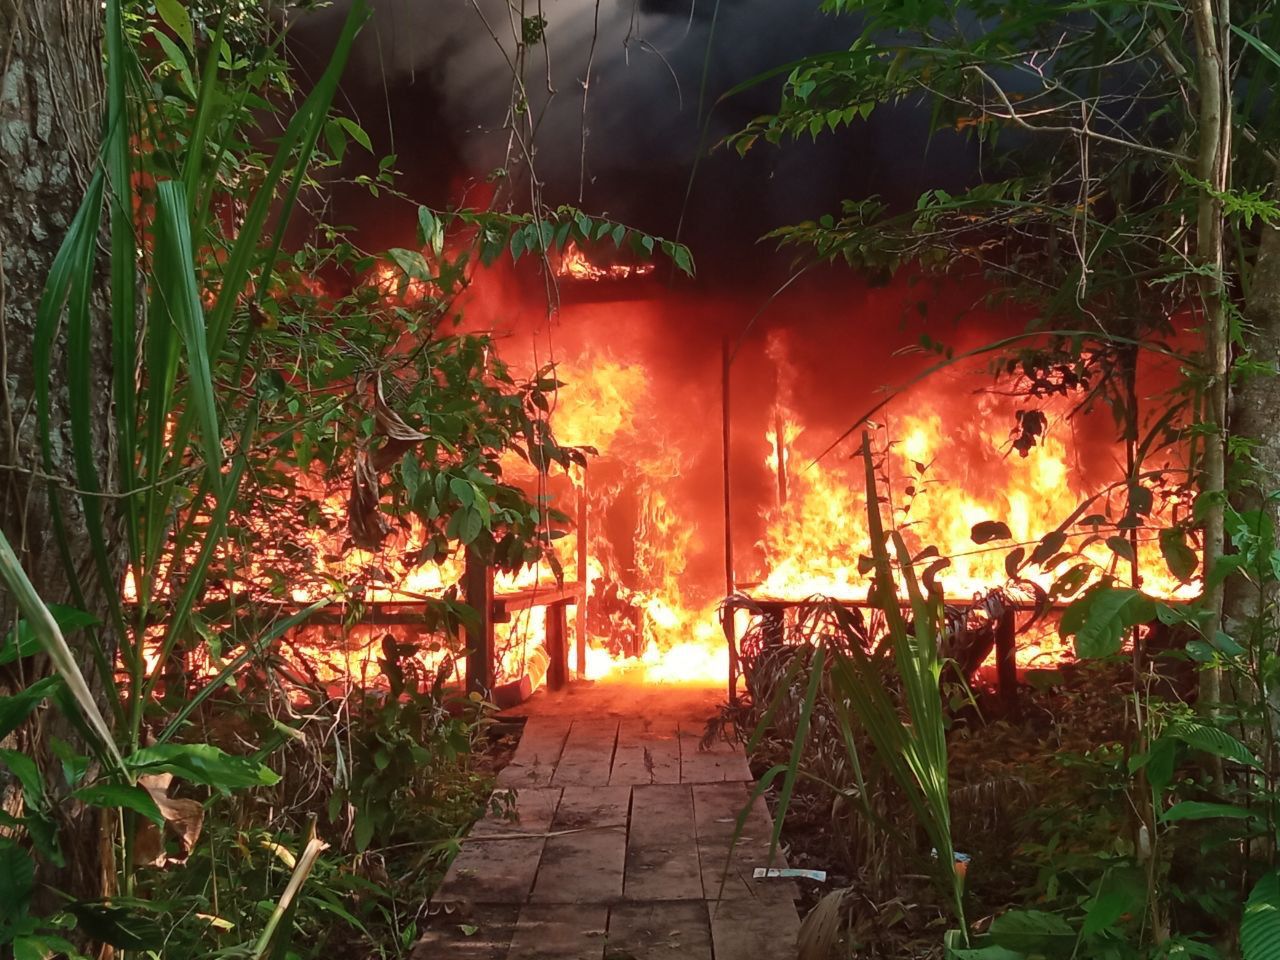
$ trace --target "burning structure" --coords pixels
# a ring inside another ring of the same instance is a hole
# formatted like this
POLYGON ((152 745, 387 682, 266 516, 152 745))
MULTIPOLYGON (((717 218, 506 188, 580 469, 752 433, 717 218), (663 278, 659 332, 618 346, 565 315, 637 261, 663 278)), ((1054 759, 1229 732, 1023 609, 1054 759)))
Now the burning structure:
MULTIPOLYGON (((778 197, 708 213, 692 192, 689 241, 705 270, 697 286, 672 279, 661 264, 602 243, 564 246, 555 258, 478 271, 460 302, 467 329, 490 333, 505 362, 522 375, 556 381, 545 418, 561 444, 591 452, 583 464, 543 477, 512 461, 503 470, 567 517, 550 561, 496 576, 468 561, 457 537, 442 551, 408 518, 382 518, 376 498, 361 509, 355 489, 377 482, 301 471, 289 482, 310 516, 301 545, 314 575, 287 585, 287 602, 306 605, 333 583, 357 587, 351 611, 296 631, 290 640, 324 677, 368 674, 386 634, 417 644, 424 669, 448 671, 486 689, 510 683, 513 697, 540 681, 631 673, 652 681, 725 682, 750 611, 785 620, 791 606, 817 594, 853 605, 866 601, 869 538, 857 423, 871 431, 883 513, 904 535, 939 592, 979 621, 1008 622, 991 598, 1002 595, 1019 614, 1015 660, 1024 668, 1068 656, 1043 610, 1050 584, 1066 576, 1077 590, 1103 575, 1139 581, 1149 593, 1178 597, 1197 588, 1167 574, 1157 530, 1173 528, 1190 507, 1171 496, 1180 463, 1160 452, 1168 425, 1156 428, 1139 476, 1117 437, 1141 419, 1118 430, 1100 384, 1066 370, 1050 389, 1029 365, 993 378, 981 347, 1025 329, 1027 319, 1013 305, 989 305, 989 290, 975 279, 901 275, 878 283, 834 270, 812 271, 779 293, 761 269, 761 254, 707 233, 711 220, 756 237, 798 204, 778 197), (436 597, 468 600, 482 615, 468 630, 469 662, 458 662, 414 604, 436 597), (932 364, 939 371, 882 406, 879 388, 909 383, 932 364), (352 529, 352 516, 387 526, 367 539, 352 529), (736 615, 721 615, 726 598, 735 598, 736 615), (937 363, 971 351, 971 362, 937 363), (767 223, 742 214, 770 210, 767 223)), ((480 66, 498 56, 467 11, 467 29, 448 20, 439 37, 466 37, 465 78, 426 67, 443 48, 363 50, 366 75, 351 82, 349 95, 387 98, 361 117, 369 123, 382 114, 412 154, 408 188, 429 181, 439 208, 476 202, 478 171, 510 158, 511 140, 497 122, 509 92, 485 81, 480 66), (418 152, 416 136, 428 128, 436 140, 418 152), (433 122, 408 122, 410 106, 433 122), (475 130, 476 115, 494 122, 475 130)), ((576 122, 581 138, 544 136, 537 183, 631 222, 670 176, 637 161, 665 137, 681 149, 697 147, 698 127, 676 110, 678 130, 621 123, 617 56, 598 62, 600 89, 570 111, 546 92, 549 131, 576 122)), ((337 183, 334 200, 370 238, 400 246, 412 229, 394 204, 352 206, 337 183)), ((353 282, 370 286, 390 305, 411 310, 428 292, 399 265, 383 264, 353 282)), ((685 77, 709 26, 691 12, 684 45, 665 69, 685 77)), ((904 196, 919 192, 899 170, 880 146, 874 166, 904 196)), ((1161 390, 1169 372, 1145 365, 1130 372, 1146 395, 1161 390)), ((653 4, 642 4, 658 37, 680 25, 653 4)), ((748 24, 785 15, 746 6, 725 15, 748 24)), ((571 22, 541 37, 551 47, 581 39, 571 22)), ((717 134, 735 130, 753 107, 715 119, 717 134)), ((965 176, 964 148, 941 137, 941 149, 965 176)), ((928 127, 899 115, 899 138, 928 127)), ((831 206, 818 190, 804 205, 831 206)), ((409 15, 390 3, 377 16, 409 15)), ((623 20, 598 27, 633 32, 623 20)), ((758 160, 737 176, 759 176, 758 160)), ((788 37, 802 49, 814 38, 788 37)))
MULTIPOLYGON (((375 680, 387 637, 413 651, 423 670, 461 679, 510 703, 544 682, 623 676, 662 682, 736 683, 736 642, 754 621, 778 639, 807 600, 821 595, 854 608, 866 603, 869 580, 866 481, 858 454, 864 428, 874 449, 881 511, 904 535, 927 582, 948 601, 956 633, 974 641, 952 653, 969 674, 1002 655, 1006 670, 1052 665, 1070 655, 1055 633, 1050 586, 1068 570, 1078 589, 1102 576, 1139 577, 1149 593, 1177 597, 1196 588, 1169 576, 1155 532, 1176 522, 1186 506, 1170 496, 1179 465, 1150 458, 1139 480, 1127 474, 1108 409, 1086 382, 1039 397, 1021 372, 997 377, 980 361, 953 364, 886 403, 879 388, 905 382, 937 361, 944 338, 959 355, 1020 326, 1024 318, 983 306, 980 284, 919 278, 878 286, 831 275, 791 290, 755 319, 747 297, 711 297, 662 280, 653 264, 569 247, 550 267, 560 307, 549 313, 538 292, 547 263, 478 272, 461 303, 468 327, 487 332, 513 370, 554 386, 545 416, 559 443, 583 452, 580 460, 547 476, 512 456, 503 471, 566 519, 550 560, 495 575, 454 539, 442 550, 414 518, 388 517, 360 502, 361 463, 326 479, 305 471, 292 478, 293 495, 310 505, 303 541, 286 545, 311 557, 313 576, 290 584, 287 600, 297 607, 314 601, 336 582, 347 586, 352 606, 341 615, 323 614, 285 639, 322 682, 348 676, 375 680), (422 609, 422 600, 441 597, 462 599, 481 615, 465 628, 463 656, 422 609), (849 337, 868 339, 854 352, 849 337)), ((380 384, 363 386, 388 439, 364 469, 383 474, 426 433, 400 419, 380 384)), ((380 267, 365 281, 401 309, 412 308, 419 293, 380 267)), ((1143 368, 1143 383, 1156 390, 1162 372, 1143 368)))

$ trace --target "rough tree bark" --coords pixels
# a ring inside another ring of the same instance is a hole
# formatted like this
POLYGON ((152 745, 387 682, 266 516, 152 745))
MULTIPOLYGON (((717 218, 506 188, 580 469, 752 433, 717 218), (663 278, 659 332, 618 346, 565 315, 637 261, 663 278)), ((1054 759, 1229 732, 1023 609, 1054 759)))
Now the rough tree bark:
MULTIPOLYGON (((33 336, 38 302, 54 256, 81 201, 98 150, 102 77, 100 4, 81 0, 0 0, 0 524, 45 602, 77 604, 71 578, 62 559, 50 512, 50 492, 56 490, 68 534, 64 541, 72 563, 79 568, 85 606, 100 614, 102 593, 91 559, 83 512, 74 490, 70 436, 66 426, 67 382, 61 347, 55 348, 51 380, 53 469, 44 470, 34 401, 33 336)), ((77 896, 100 896, 108 884, 109 865, 102 853, 102 830, 94 812, 70 810, 62 833, 68 868, 42 878, 77 896)), ((92 389, 100 404, 93 417, 94 455, 105 492, 115 488, 108 410, 111 396, 110 327, 107 312, 107 273, 103 267, 93 300, 92 389)), ((75 742, 51 710, 22 732, 17 747, 34 755, 47 772, 58 769, 45 750, 50 734, 75 742)), ((24 686, 44 667, 33 658, 0 669, 0 688, 24 686)), ((67 638, 80 651, 86 677, 102 686, 89 653, 90 638, 83 634, 67 638)), ((0 588, 0 633, 9 631, 17 617, 11 597, 0 588)), ((15 802, 12 789, 2 795, 7 806, 15 802)), ((109 546, 119 542, 118 534, 106 531, 109 546)))

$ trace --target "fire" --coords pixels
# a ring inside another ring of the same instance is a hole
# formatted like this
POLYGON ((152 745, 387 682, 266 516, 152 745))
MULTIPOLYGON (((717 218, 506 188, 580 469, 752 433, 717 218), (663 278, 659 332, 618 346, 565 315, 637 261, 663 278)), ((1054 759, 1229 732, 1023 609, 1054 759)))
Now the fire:
POLYGON ((601 266, 594 263, 582 252, 574 242, 570 240, 562 254, 556 273, 561 278, 578 281, 624 280, 630 278, 647 276, 654 273, 654 263, 618 263, 601 266))
MULTIPOLYGON (((729 659, 718 611, 725 594, 723 505, 720 484, 720 388, 718 367, 654 333, 685 304, 673 299, 566 304, 556 319, 555 376, 562 384, 549 415, 559 441, 596 450, 588 470, 540 481, 514 455, 502 465, 507 478, 546 493, 571 517, 586 503, 585 558, 572 534, 554 542, 566 582, 581 585, 586 610, 568 609, 571 650, 585 628, 585 676, 653 683, 723 683, 729 659)), ((1116 539, 1129 540, 1120 449, 1090 435, 1089 423, 1073 414, 1073 395, 1031 403, 1010 393, 978 392, 971 374, 927 381, 883 410, 872 428, 882 515, 903 533, 914 554, 931 547, 950 564, 936 574, 945 596, 958 602, 1020 579, 1046 588, 1077 563, 1128 580, 1129 564, 1116 556, 1116 539), (1057 555, 1031 565, 1035 546, 1085 502, 1092 522, 1069 526, 1057 555), (1045 418, 1032 443, 1015 444, 1011 431, 1027 406, 1045 418), (1007 527, 1008 537, 975 544, 973 527, 993 520, 1007 527)), ((864 472, 855 437, 827 450, 849 420, 843 411, 815 410, 814 397, 804 395, 807 364, 785 332, 753 344, 736 382, 746 399, 732 417, 734 589, 763 598, 798 600, 819 594, 854 603, 866 600, 865 558, 869 551, 864 472)), ((376 552, 347 542, 348 479, 314 466, 287 473, 285 487, 270 494, 307 517, 290 543, 280 544, 271 517, 258 517, 256 551, 285 550, 256 564, 228 564, 223 589, 302 604, 337 594, 367 605, 439 597, 458 584, 464 568, 460 552, 421 564, 425 533, 414 517, 394 518, 391 533, 376 552), (281 585, 263 571, 299 560, 300 575, 281 585)), ((281 652, 325 683, 376 680, 384 635, 418 645, 421 670, 462 678, 465 665, 437 639, 412 626, 356 622, 306 626, 284 641, 281 652)), ((1186 506, 1157 494, 1151 513, 1137 519, 1137 564, 1145 591, 1170 598, 1192 596, 1200 585, 1178 582, 1167 571, 1154 533, 1180 518, 1186 506)), ((545 608, 535 606, 496 626, 500 680, 545 672, 545 608)), ((555 268, 564 279, 598 281, 647 275, 653 265, 597 265, 571 244, 555 268)), ((396 266, 380 263, 367 279, 388 305, 411 305, 432 293, 396 266)), ((1020 639, 1020 665, 1049 665, 1067 655, 1050 630, 1020 639)), ((548 563, 496 578, 495 595, 556 587, 548 563)), ((477 292, 467 307, 484 330, 528 305, 477 292)), ((524 373, 531 375, 547 362, 539 330, 524 373)), ((519 342, 507 341, 503 357, 520 371, 519 342)))

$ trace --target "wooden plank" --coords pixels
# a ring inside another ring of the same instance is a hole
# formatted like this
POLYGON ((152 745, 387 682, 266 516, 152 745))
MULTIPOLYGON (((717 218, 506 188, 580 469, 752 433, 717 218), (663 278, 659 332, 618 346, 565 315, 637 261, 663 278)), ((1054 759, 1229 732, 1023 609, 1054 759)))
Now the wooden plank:
POLYGON ((477 909, 438 911, 430 916, 427 927, 411 951, 409 960, 503 960, 507 957, 520 908, 513 905, 490 905, 477 909))
POLYGON ((561 601, 548 606, 545 613, 545 637, 544 644, 550 658, 547 676, 548 689, 554 691, 562 690, 568 681, 569 672, 568 661, 568 652, 567 605, 561 601))
POLYGON ((697 840, 704 895, 708 899, 752 899, 775 891, 793 899, 798 895, 793 882, 775 880, 756 880, 751 876, 754 868, 767 866, 786 867, 781 851, 775 851, 772 862, 767 865, 773 825, 763 798, 756 798, 748 811, 740 834, 734 842, 737 819, 750 797, 750 785, 736 782, 692 786, 697 840))
POLYGON ((753 898, 709 903, 711 933, 715 960, 792 960, 796 957, 800 920, 793 901, 780 890, 753 898))
POLYGON ((709 749, 701 749, 702 730, 695 727, 682 725, 680 731, 681 783, 711 783, 729 781, 748 782, 753 780, 745 755, 741 745, 727 743, 721 739, 716 739, 709 749))
POLYGON ((680 743, 678 725, 673 721, 623 720, 619 726, 618 741, 609 783, 616 784, 680 783, 680 743))
POLYGON ((630 960, 712 960, 712 943, 707 904, 701 900, 696 902, 630 903, 616 905, 610 910, 606 958, 626 958, 630 960))
POLYGON ((466 643, 466 682, 468 691, 487 695, 494 681, 493 571, 473 548, 467 548, 462 583, 464 602, 476 612, 479 621, 469 627, 464 626, 463 631, 466 643))
POLYGON ((603 960, 608 908, 598 905, 574 906, 530 904, 522 908, 506 960, 603 960))
POLYGON ((547 839, 531 900, 538 903, 583 904, 616 902, 622 898, 625 863, 629 787, 565 787, 552 824, 552 835, 547 839))
POLYGON ((618 721, 610 719, 597 719, 579 718, 574 720, 551 782, 556 786, 585 785, 607 785, 609 781, 617 735, 618 721))
POLYGON ((433 898, 433 903, 452 902, 520 904, 527 900, 537 874, 539 861, 546 841, 540 837, 535 839, 512 839, 464 841, 458 854, 453 860, 439 889, 433 898))
POLYGON ((624 896, 631 901, 684 900, 700 900, 704 894, 697 844, 691 787, 678 784, 638 785, 632 789, 630 826, 628 831, 624 896))
POLYGON ((566 741, 570 725, 570 719, 558 717, 534 717, 527 720, 515 753, 509 763, 499 773, 496 779, 498 786, 522 788, 549 786, 566 741))
POLYGON ((493 608, 497 617, 507 617, 510 613, 538 606, 544 606, 559 602, 574 603, 582 591, 582 585, 574 580, 563 584, 542 584, 520 590, 505 592, 495 595, 492 600, 493 608))
POLYGON ((492 793, 485 816, 474 824, 468 836, 468 841, 502 838, 512 838, 522 835, 545 835, 550 829, 561 794, 561 787, 536 787, 519 789, 501 788, 492 793))

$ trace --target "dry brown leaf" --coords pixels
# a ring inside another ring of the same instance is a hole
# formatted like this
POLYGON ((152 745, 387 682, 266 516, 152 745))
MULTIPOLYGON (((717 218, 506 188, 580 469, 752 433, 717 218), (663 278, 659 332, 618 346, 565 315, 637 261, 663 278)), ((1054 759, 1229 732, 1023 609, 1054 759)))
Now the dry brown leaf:
MULTIPOLYGON (((182 798, 171 798, 166 795, 166 788, 143 782, 165 821, 164 833, 153 821, 147 820, 140 822, 134 838, 134 856, 138 863, 162 868, 170 862, 184 862, 192 852, 202 832, 204 813, 203 806, 198 801, 182 798), (166 851, 164 840, 166 835, 175 838, 180 844, 181 855, 172 856, 166 851)), ((171 776, 167 775, 140 778, 140 782, 146 780, 160 780, 171 776)))
POLYGON ((379 509, 380 491, 378 473, 370 461, 367 451, 359 449, 355 456, 348 508, 348 529, 353 543, 364 550, 377 551, 390 531, 390 527, 379 509))

